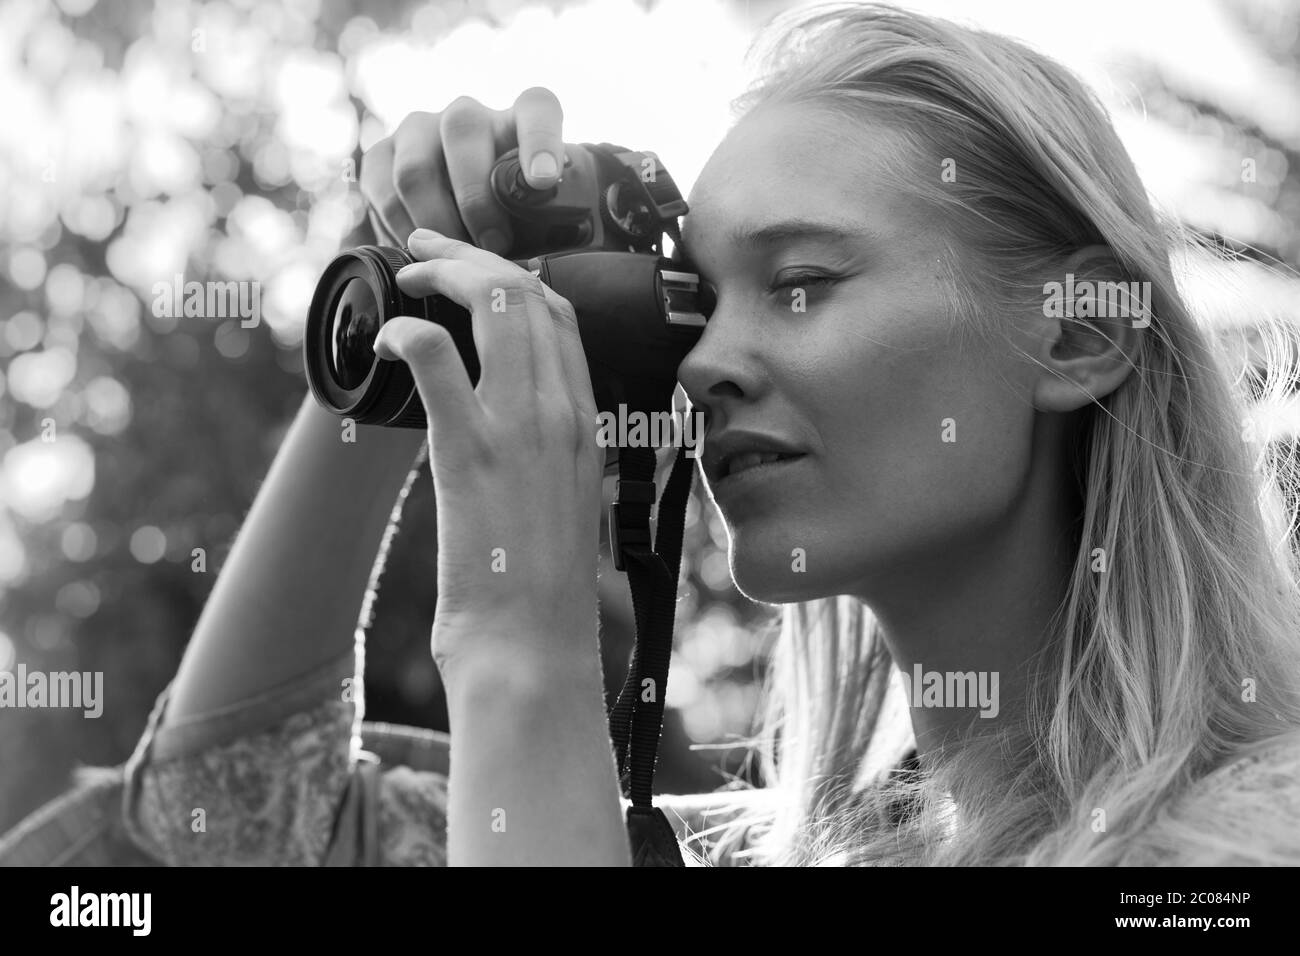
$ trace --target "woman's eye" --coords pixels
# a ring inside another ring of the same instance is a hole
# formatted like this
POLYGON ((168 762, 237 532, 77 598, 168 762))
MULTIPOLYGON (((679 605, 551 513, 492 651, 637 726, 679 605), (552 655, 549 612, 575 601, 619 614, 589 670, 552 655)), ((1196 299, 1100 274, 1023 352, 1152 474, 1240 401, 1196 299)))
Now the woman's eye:
POLYGON ((826 287, 837 281, 839 277, 830 275, 811 273, 803 273, 776 277, 770 285, 768 291, 773 292, 788 289, 804 288, 809 289, 826 287))

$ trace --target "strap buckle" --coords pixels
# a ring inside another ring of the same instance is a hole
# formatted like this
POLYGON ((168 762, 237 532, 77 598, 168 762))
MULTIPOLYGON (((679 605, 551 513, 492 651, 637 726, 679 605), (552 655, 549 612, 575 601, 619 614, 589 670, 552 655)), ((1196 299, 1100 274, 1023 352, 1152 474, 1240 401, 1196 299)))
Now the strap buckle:
POLYGON ((651 546, 650 521, 651 509, 656 500, 656 487, 655 482, 621 478, 616 481, 615 499, 609 508, 609 534, 611 553, 615 569, 619 571, 625 571, 624 549, 632 545, 651 546))

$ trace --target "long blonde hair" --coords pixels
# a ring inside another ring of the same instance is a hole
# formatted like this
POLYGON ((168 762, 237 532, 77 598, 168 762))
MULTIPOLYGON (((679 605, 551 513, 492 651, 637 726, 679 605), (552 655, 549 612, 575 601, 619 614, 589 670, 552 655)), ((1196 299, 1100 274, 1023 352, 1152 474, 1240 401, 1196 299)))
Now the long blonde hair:
MULTIPOLYGON (((1023 710, 953 755, 906 773, 888 772, 912 743, 891 660, 869 608, 845 595, 785 606, 753 750, 773 804, 706 833, 698 844, 712 861, 771 863, 1074 864, 1300 860, 1300 826, 1284 835, 1265 794, 1236 793, 1245 811, 1178 802, 1198 781, 1236 755, 1300 729, 1300 594, 1292 542, 1296 511, 1277 486, 1291 462, 1242 440, 1248 404, 1207 332, 1198 326, 1175 283, 1170 229, 1161 225, 1100 101, 1066 68, 1010 39, 882 5, 833 4, 787 16, 769 50, 767 76, 739 104, 802 103, 884 123, 916 149, 900 186, 950 212, 954 230, 988 260, 993 302, 1041 307, 1043 290, 1029 279, 1087 244, 1107 245, 1127 279, 1150 282, 1152 311, 1129 378, 1086 410, 1072 458, 1083 508, 1077 527, 1077 555, 1051 640, 1034 661, 1036 680, 1023 710), (940 181, 942 162, 957 169, 956 182, 940 181), (933 174, 916 173, 917 156, 932 164, 933 174)), ((1282 395, 1295 369, 1287 328, 1265 322, 1271 373, 1260 386, 1264 400, 1282 395)), ((975 310, 975 292, 957 276, 953 294, 955 320, 979 334, 996 334, 997 309, 975 310)))

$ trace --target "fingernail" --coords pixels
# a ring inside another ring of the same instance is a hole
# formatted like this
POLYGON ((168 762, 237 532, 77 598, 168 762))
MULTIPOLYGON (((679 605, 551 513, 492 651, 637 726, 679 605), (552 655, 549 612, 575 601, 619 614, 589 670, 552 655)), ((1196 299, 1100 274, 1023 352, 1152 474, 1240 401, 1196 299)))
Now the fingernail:
POLYGON ((510 244, 508 239, 503 232, 495 228, 488 228, 481 234, 479 244, 481 248, 499 255, 504 255, 510 244))
POLYGON ((439 238, 442 234, 430 229, 421 227, 414 230, 408 239, 408 242, 418 240, 427 240, 439 238))
POLYGON ((556 177, 558 173, 558 165, 556 157, 548 151, 540 151, 533 156, 529 168, 529 176, 533 179, 550 179, 556 177))
POLYGON ((410 263, 403 266, 397 271, 396 275, 400 278, 404 274, 413 270, 418 263, 410 263))

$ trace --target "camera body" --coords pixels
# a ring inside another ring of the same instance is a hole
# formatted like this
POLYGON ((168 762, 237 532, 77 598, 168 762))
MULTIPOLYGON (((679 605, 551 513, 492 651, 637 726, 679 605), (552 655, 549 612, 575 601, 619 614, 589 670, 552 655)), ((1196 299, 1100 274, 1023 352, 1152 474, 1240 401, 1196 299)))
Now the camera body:
POLYGON ((516 260, 577 249, 660 253, 664 226, 686 213, 687 207, 670 175, 653 153, 626 150, 609 144, 567 146, 559 183, 549 189, 535 190, 525 182, 516 148, 499 157, 489 178, 493 194, 511 220, 514 242, 506 256, 516 260))
MULTIPOLYGON (((499 158, 490 175, 491 190, 509 218, 514 238, 506 256, 529 270, 574 306, 598 410, 615 414, 671 412, 677 365, 698 339, 712 306, 711 291, 695 274, 663 257, 664 234, 672 235, 687 207, 671 177, 654 154, 603 144, 566 145, 561 180, 550 189, 535 190, 524 181, 516 149, 499 158)), ((322 407, 363 424, 426 428, 425 411, 406 364, 376 358, 370 346, 383 323, 398 315, 420 316, 448 328, 474 385, 480 372, 469 311, 444 297, 410 298, 397 287, 396 272, 414 259, 402 248, 363 246, 340 253, 324 270, 310 305, 304 339, 304 362, 311 390, 322 407)))

